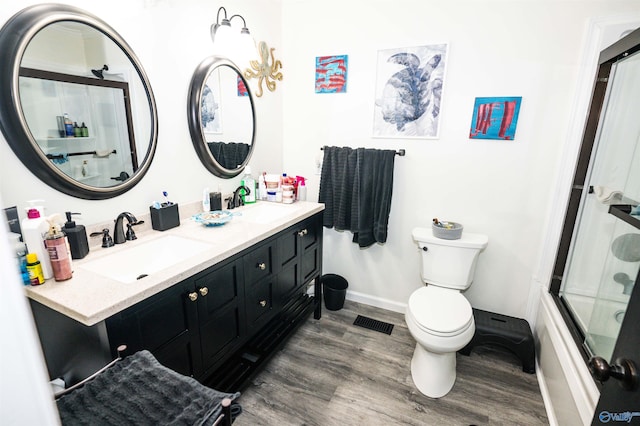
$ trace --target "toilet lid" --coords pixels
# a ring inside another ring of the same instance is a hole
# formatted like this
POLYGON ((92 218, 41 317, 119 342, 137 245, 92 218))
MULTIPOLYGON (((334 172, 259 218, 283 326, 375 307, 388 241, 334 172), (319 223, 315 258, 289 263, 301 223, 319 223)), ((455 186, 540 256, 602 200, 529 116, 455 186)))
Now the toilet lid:
POLYGON ((469 327, 473 320, 472 308, 470 304, 467 300, 460 292, 449 289, 440 288, 435 286, 426 286, 415 291, 410 297, 408 305, 411 313, 421 328, 428 332, 439 335, 448 334, 455 334, 469 327))

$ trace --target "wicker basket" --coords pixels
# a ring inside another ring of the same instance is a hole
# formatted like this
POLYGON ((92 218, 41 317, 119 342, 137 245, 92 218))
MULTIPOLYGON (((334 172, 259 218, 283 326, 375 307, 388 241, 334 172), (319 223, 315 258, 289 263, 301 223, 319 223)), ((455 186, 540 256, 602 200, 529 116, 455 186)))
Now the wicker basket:
POLYGON ((432 229, 433 235, 438 238, 452 240, 460 239, 462 234, 463 228, 461 224, 453 222, 438 222, 438 224, 432 223, 432 229))

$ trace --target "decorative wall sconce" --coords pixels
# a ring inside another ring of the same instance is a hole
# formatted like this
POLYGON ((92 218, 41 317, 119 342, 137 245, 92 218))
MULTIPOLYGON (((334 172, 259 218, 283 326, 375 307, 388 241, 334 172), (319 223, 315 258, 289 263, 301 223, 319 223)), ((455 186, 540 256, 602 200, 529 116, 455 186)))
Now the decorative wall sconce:
POLYGON ((254 78, 258 78, 258 89, 256 93, 256 97, 261 97, 263 93, 262 84, 264 80, 267 89, 272 92, 276 90, 276 81, 282 81, 283 76, 280 70, 282 68, 282 64, 280 60, 275 60, 274 53, 275 48, 268 48, 266 42, 262 41, 259 44, 258 48, 260 59, 259 61, 253 60, 250 61, 251 69, 247 69, 244 73, 245 78, 249 79, 254 78))
POLYGON ((234 62, 242 69, 246 68, 250 60, 256 57, 256 49, 255 42, 248 29, 244 18, 238 14, 233 15, 227 19, 227 10, 223 7, 219 7, 217 15, 216 23, 211 26, 211 36, 213 43, 213 50, 215 54, 231 59, 234 62), (243 21, 243 26, 239 33, 232 28, 231 21, 235 18, 239 18, 243 21), (221 12, 224 12, 224 17, 220 19, 221 12))

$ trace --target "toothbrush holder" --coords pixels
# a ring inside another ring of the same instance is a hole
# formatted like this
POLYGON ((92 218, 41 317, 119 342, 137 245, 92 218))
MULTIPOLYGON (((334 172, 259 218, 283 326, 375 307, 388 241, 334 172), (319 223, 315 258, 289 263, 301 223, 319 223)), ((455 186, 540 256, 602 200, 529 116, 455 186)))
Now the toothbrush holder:
POLYGON ((171 204, 156 208, 150 206, 150 211, 152 226, 153 230, 164 231, 179 226, 180 222, 178 204, 171 204))

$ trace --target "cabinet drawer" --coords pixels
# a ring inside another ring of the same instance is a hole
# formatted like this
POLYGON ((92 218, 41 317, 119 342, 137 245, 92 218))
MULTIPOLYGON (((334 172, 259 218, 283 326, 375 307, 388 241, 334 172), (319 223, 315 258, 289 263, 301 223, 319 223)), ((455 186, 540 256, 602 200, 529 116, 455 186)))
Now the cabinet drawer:
POLYGON ((245 278, 245 282, 252 283, 262 279, 272 274, 273 272, 273 252, 274 244, 266 244, 257 248, 244 256, 243 257, 243 262, 245 278))
POLYGON ((298 235, 300 239, 300 243, 302 250, 307 250, 313 246, 318 244, 319 237, 322 232, 322 228, 320 222, 316 218, 312 218, 303 223, 298 232, 298 235))
POLYGON ((247 286, 245 297, 245 307, 248 327, 252 328, 253 327, 259 326, 272 310, 273 296, 273 280, 271 277, 254 283, 247 286))

